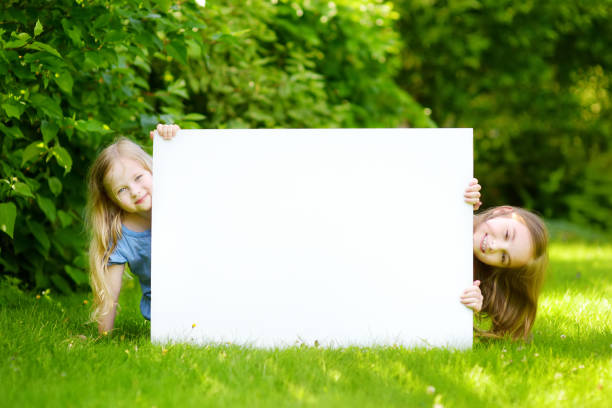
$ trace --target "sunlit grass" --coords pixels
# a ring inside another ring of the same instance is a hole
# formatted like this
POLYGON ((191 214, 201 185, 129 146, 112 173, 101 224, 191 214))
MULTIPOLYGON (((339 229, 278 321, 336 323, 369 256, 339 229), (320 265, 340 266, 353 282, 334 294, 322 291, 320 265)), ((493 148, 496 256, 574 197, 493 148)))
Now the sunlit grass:
POLYGON ((551 260, 550 272, 542 297, 531 343, 501 341, 477 342, 472 350, 462 352, 446 350, 409 350, 397 347, 328 349, 305 346, 279 350, 261 350, 232 346, 198 347, 187 345, 153 346, 149 340, 149 324, 138 315, 138 286, 128 280, 120 302, 123 306, 117 321, 117 330, 109 336, 99 336, 93 326, 86 324, 90 298, 87 293, 67 296, 20 294, 5 286, 0 292, 0 387, 2 406, 157 406, 297 406, 508 407, 606 407, 610 404, 612 364, 612 326, 611 293, 612 246, 607 244, 553 243, 550 250, 551 260))

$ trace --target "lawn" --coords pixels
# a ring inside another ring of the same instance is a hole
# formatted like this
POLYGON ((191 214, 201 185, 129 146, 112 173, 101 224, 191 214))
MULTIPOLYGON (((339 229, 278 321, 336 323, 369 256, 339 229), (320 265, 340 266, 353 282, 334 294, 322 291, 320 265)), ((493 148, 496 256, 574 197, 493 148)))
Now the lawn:
POLYGON ((531 343, 502 341, 476 342, 471 351, 407 349, 401 347, 325 349, 304 345, 282 350, 261 350, 232 346, 151 345, 149 339, 149 324, 138 315, 139 292, 135 281, 126 281, 120 302, 124 306, 118 317, 116 331, 107 336, 98 336, 94 326, 85 324, 91 299, 90 294, 60 295, 22 293, 5 283, 0 288, 0 406, 14 407, 117 406, 133 407, 206 406, 295 406, 508 407, 611 407, 612 339, 612 245, 593 242, 563 242, 558 240, 550 246, 551 264, 531 343))

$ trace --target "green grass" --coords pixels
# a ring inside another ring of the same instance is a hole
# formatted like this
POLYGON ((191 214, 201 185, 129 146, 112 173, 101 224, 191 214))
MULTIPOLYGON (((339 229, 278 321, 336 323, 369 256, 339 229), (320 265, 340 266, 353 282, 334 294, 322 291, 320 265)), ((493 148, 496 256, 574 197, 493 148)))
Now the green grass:
POLYGON ((199 347, 187 345, 157 346, 149 343, 149 324, 138 315, 138 287, 128 280, 120 302, 124 306, 117 320, 117 330, 109 336, 98 336, 94 327, 86 324, 89 295, 56 296, 52 294, 36 299, 34 294, 22 294, 4 283, 0 291, 0 406, 14 407, 117 406, 121 407, 262 406, 434 407, 609 407, 611 402, 612 340, 612 244, 556 242, 551 245, 551 265, 531 343, 501 341, 477 342, 470 351, 407 349, 394 347, 380 348, 350 348, 333 350, 302 346, 281 350, 261 350, 232 346, 199 347))

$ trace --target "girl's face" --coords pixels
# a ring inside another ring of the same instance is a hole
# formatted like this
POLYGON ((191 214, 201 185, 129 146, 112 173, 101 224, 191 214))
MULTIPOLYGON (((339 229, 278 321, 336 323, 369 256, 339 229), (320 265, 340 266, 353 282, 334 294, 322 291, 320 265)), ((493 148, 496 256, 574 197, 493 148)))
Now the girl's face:
POLYGON ((488 265, 499 267, 514 268, 523 266, 533 258, 533 252, 530 232, 520 216, 514 213, 498 216, 490 219, 478 225, 473 234, 473 247, 474 255, 482 262, 488 265))
POLYGON ((112 166, 105 178, 105 188, 108 195, 122 210, 131 213, 146 213, 150 211, 152 207, 152 174, 148 171, 138 162, 132 159, 126 158, 119 158, 112 166))

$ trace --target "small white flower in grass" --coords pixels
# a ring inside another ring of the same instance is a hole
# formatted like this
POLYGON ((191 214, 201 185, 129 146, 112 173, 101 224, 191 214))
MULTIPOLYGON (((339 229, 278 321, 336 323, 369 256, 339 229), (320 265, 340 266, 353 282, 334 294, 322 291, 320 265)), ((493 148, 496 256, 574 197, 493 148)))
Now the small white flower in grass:
POLYGON ((202 7, 205 7, 206 3, 206 0, 195 0, 198 5, 202 7))
POLYGON ((560 336, 561 339, 565 339, 566 337, 567 336, 563 334, 561 335, 560 336))
POLYGON ((428 386, 426 390, 427 394, 432 395, 434 394, 436 389, 432 386, 428 386))
POLYGON ((557 380, 563 377, 563 375, 562 374, 557 372, 556 374, 555 372, 554 379, 557 380))

